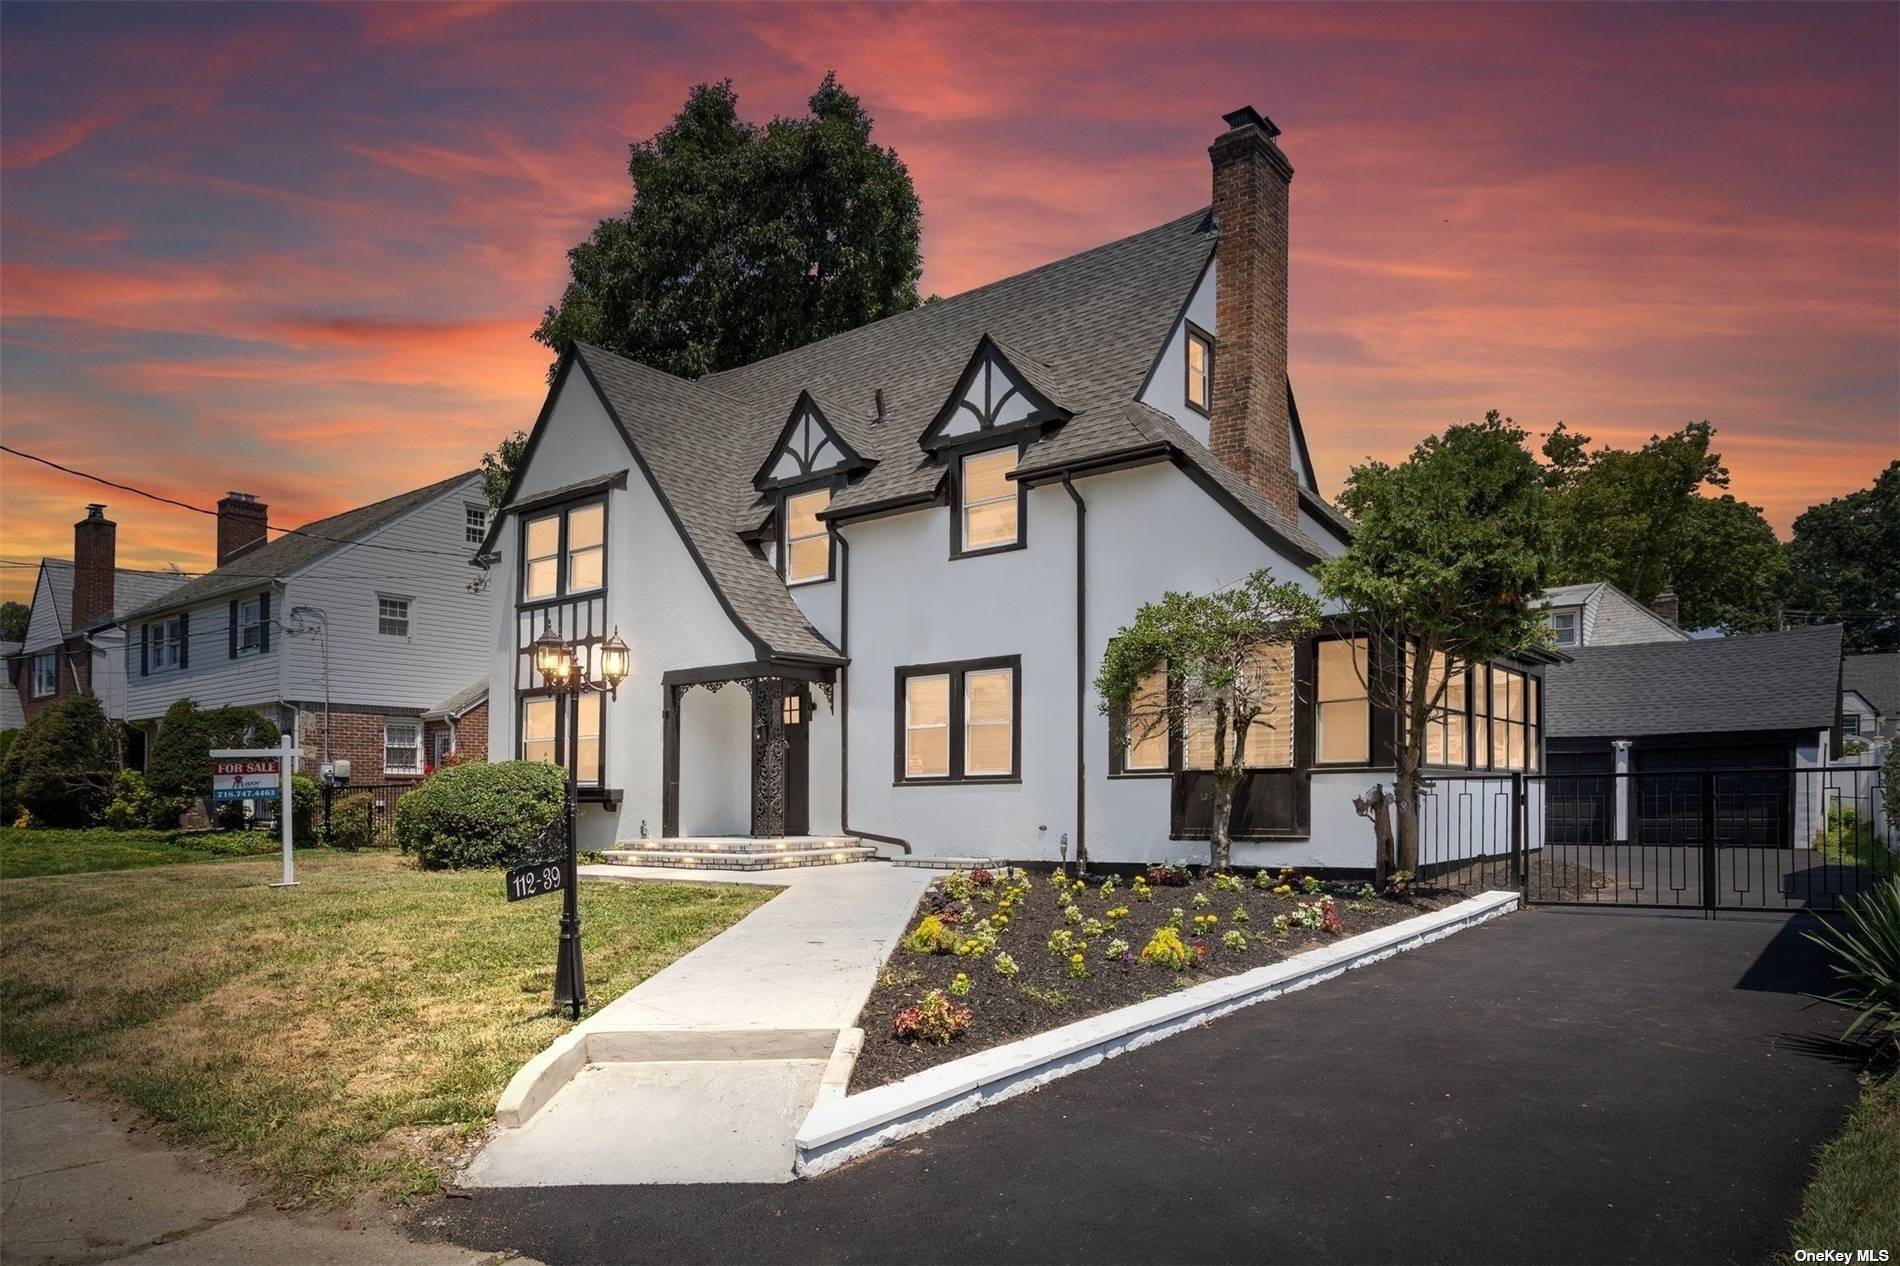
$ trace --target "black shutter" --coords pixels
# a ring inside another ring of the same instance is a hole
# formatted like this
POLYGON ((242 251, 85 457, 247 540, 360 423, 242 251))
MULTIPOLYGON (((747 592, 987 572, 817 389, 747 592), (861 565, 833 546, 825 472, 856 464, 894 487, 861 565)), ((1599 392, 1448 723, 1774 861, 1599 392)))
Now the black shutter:
POLYGON ((149 675, 149 638, 150 624, 141 625, 140 638, 140 656, 141 660, 140 673, 141 677, 149 675))
POLYGON ((259 597, 260 612, 259 645, 260 653, 268 653, 270 649, 271 611, 271 595, 267 590, 259 597))
POLYGON ((239 600, 233 599, 229 605, 228 650, 228 657, 233 659, 237 656, 239 645, 239 634, 240 604, 239 600))
POLYGON ((191 623, 191 614, 187 611, 179 615, 178 667, 182 670, 188 668, 189 658, 189 634, 191 623))

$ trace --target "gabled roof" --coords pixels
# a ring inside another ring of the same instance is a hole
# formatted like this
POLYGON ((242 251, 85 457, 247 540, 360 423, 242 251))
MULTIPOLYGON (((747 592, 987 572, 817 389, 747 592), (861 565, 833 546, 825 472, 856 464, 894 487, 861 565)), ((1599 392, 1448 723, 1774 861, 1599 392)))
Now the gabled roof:
MULTIPOLYGON (((52 599, 58 628, 62 637, 106 626, 124 618, 124 614, 149 603, 187 583, 185 575, 156 571, 116 569, 114 579, 114 606, 112 611, 94 619, 86 630, 73 628, 72 607, 74 564, 70 559, 42 558, 40 570, 52 599)), ((35 600, 42 588, 36 583, 35 600)), ((40 643, 31 648, 37 650, 48 643, 40 643)))
POLYGON ((1842 686, 1857 691, 1885 717, 1900 716, 1900 652, 1846 655, 1842 663, 1842 686))
POLYGON ((489 689, 488 677, 484 676, 462 689, 422 715, 424 720, 457 719, 488 698, 489 689))
POLYGON ((1836 624, 1748 636, 1589 647, 1570 650, 1571 662, 1550 665, 1546 671, 1548 735, 1553 738, 1627 738, 1671 734, 1825 729, 1834 724, 1839 704, 1842 629, 1836 624))
POLYGON ((131 609, 128 616, 140 617, 203 603, 231 594, 255 589, 275 579, 282 579, 335 550, 340 549, 431 500, 479 476, 480 471, 467 471, 444 480, 330 517, 301 525, 296 531, 310 535, 285 534, 252 549, 223 566, 175 588, 158 599, 131 609))
POLYGON ((801 391, 777 438, 753 478, 754 488, 767 489, 784 485, 819 473, 860 468, 865 462, 836 427, 831 425, 822 408, 808 392, 801 391), (793 469, 783 469, 788 460, 793 469))

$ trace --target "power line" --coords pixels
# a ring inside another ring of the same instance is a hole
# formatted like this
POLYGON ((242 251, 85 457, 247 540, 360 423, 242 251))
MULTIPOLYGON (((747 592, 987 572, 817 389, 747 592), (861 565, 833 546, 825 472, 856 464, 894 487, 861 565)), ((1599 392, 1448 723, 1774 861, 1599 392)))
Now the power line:
MULTIPOLYGON (((81 470, 0 443, 1 452, 46 466, 72 476, 136 495, 163 504, 215 518, 219 517, 218 511, 194 505, 81 470)), ((466 562, 472 555, 450 551, 397 546, 329 536, 297 528, 285 528, 265 523, 265 530, 338 544, 370 549, 379 549, 409 555, 424 554, 455 558, 466 562)))

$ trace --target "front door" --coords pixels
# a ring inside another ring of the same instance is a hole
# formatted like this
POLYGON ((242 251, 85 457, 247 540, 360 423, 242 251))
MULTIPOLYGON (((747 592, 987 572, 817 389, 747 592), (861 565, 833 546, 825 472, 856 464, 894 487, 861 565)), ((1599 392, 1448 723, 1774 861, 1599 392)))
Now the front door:
POLYGON ((784 830, 786 835, 797 836, 809 834, 809 735, 811 704, 807 688, 802 685, 788 685, 782 699, 784 739, 786 743, 784 830))

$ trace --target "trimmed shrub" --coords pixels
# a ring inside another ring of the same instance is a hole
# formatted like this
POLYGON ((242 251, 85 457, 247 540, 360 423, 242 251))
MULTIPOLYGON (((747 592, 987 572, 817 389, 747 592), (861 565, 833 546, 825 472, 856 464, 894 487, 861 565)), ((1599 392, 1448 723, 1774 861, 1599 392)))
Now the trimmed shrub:
POLYGON ((309 847, 318 843, 318 819, 320 810, 321 794, 316 780, 306 775, 294 774, 292 778, 292 801, 291 814, 293 844, 298 847, 309 847))
POLYGON ((90 827, 102 822, 112 795, 116 769, 109 725, 99 701, 88 692, 63 698, 29 722, 4 755, 5 779, 21 805, 38 825, 68 828, 90 827))
POLYGON ((113 798, 105 813, 105 823, 109 828, 122 831, 145 827, 150 808, 150 797, 143 774, 129 769, 119 771, 114 784, 113 798))
POLYGON ((0 826, 11 826, 19 816, 20 808, 13 778, 9 771, 6 756, 22 731, 16 728, 0 731, 0 826))
POLYGON ((525 863, 541 857, 541 837, 562 814, 564 803, 564 773, 548 763, 515 761, 489 764, 466 764, 440 770, 396 802, 395 838, 402 851, 414 853, 424 869, 503 867, 525 863))
MULTIPOLYGON (((167 710, 151 749, 146 778, 153 799, 152 826, 163 829, 174 826, 193 801, 209 798, 211 787, 210 751, 216 749, 277 747, 281 735, 275 724, 255 710, 237 707, 201 709, 190 699, 180 699, 167 710)), ((242 825, 241 808, 236 823, 242 825)))
POLYGON ((338 797, 332 804, 330 845, 353 853, 371 845, 375 797, 368 793, 360 792, 338 797))

